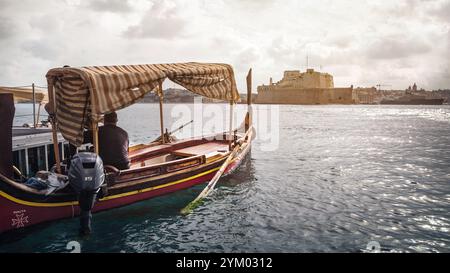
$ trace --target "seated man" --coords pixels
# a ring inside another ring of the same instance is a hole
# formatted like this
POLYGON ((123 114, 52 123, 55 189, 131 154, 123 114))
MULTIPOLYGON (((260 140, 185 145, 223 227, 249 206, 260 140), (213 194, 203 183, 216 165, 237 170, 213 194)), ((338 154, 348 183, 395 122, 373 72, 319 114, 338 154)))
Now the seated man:
MULTIPOLYGON (((127 132, 121 128, 116 125, 118 120, 115 112, 104 115, 104 125, 99 128, 98 136, 99 144, 99 154, 102 160, 104 165, 110 165, 122 170, 130 168, 130 161, 128 157, 128 151, 129 141, 127 132)), ((85 136, 84 143, 93 143, 92 138, 92 131, 86 131, 85 136)))

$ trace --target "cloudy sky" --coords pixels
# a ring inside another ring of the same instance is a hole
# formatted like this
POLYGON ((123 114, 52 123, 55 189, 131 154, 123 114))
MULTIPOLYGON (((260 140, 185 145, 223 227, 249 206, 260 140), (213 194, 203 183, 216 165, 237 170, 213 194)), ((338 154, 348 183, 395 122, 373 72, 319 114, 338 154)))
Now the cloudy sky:
POLYGON ((0 85, 5 86, 27 85, 31 83, 45 84, 45 74, 48 69, 67 64, 73 66, 181 62, 192 61, 229 63, 234 66, 239 88, 244 91, 244 79, 248 68, 253 67, 255 86, 269 81, 271 75, 276 81, 281 78, 283 70, 306 68, 306 56, 309 56, 310 67, 333 74, 336 86, 373 86, 379 83, 389 85, 393 88, 403 89, 415 82, 421 87, 429 89, 450 88, 450 0, 378 0, 162 0, 0 0, 0 85))

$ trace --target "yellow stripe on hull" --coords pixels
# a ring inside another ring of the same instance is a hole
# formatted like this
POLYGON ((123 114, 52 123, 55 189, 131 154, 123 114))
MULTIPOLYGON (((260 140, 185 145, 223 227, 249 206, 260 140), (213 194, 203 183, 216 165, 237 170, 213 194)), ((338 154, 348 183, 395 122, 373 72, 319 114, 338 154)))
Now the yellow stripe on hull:
MULTIPOLYGON (((123 197, 137 194, 167 187, 185 182, 208 174, 218 170, 220 167, 215 168, 196 175, 186 178, 153 187, 145 188, 145 189, 133 191, 115 195, 104 197, 98 201, 105 201, 123 197)), ((78 201, 67 202, 55 203, 46 203, 32 202, 18 199, 0 190, 0 196, 1 196, 13 202, 23 205, 31 206, 36 207, 54 207, 69 206, 78 205, 78 201)))

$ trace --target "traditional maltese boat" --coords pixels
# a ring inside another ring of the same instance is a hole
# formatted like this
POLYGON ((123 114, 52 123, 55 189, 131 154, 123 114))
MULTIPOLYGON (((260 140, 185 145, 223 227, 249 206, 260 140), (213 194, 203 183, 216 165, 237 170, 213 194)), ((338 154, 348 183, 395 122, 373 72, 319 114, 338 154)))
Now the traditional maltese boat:
MULTIPOLYGON (((248 112, 242 124, 236 128, 232 125, 233 105, 240 99, 232 67, 225 64, 185 63, 178 64, 102 66, 75 68, 69 67, 51 69, 47 73, 49 104, 46 108, 51 116, 53 135, 53 150, 56 164, 52 169, 60 178, 68 175, 67 162, 61 161, 57 134, 61 134, 67 142, 78 147, 82 145, 84 131, 89 127, 93 132, 93 151, 98 155, 98 125, 104 115, 128 106, 136 102, 149 92, 156 92, 160 97, 160 118, 161 135, 157 141, 133 146, 128 149, 132 168, 125 170, 119 170, 112 166, 104 166, 104 182, 101 186, 92 213, 122 206, 181 190, 210 181, 223 166, 225 170, 219 175, 226 175, 236 170, 249 152, 254 133, 251 121, 251 69, 247 78, 247 94, 248 112), (162 84, 166 78, 201 96, 230 102, 230 130, 221 134, 178 140, 173 140, 164 130, 162 115, 163 97, 162 84)), ((9 94, 0 94, 0 115, 2 127, 0 131, 0 152, 4 155, 0 162, 0 232, 22 228, 40 223, 79 215, 81 211, 78 194, 70 185, 49 194, 40 190, 30 187, 23 182, 27 179, 13 166, 11 140, 11 126, 14 115, 14 102, 9 94)))

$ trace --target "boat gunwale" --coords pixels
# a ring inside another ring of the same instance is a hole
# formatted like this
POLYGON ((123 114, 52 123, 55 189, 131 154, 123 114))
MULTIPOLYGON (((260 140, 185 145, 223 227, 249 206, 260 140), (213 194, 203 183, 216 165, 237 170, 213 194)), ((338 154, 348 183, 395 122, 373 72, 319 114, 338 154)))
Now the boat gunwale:
MULTIPOLYGON (((219 163, 220 159, 211 163, 202 166, 196 170, 190 172, 180 173, 179 175, 191 173, 195 171, 199 171, 199 173, 178 180, 162 183, 161 184, 143 187, 142 189, 133 189, 117 193, 103 197, 99 199, 100 202, 112 200, 120 198, 127 196, 141 193, 149 191, 156 190, 160 188, 172 186, 172 185, 187 182, 199 176, 207 175, 212 172, 217 171, 219 167, 213 165, 219 163), (208 166, 210 168, 205 168, 208 166)), ((0 196, 18 204, 30 206, 35 207, 58 207, 73 206, 78 204, 78 200, 71 200, 50 202, 34 201, 25 200, 11 194, 0 189, 0 196)), ((240 154, 244 151, 246 156, 248 149, 252 144, 248 141, 245 146, 240 149, 240 154)), ((242 160, 241 156, 237 156, 231 161, 233 162, 242 160)), ((149 182, 152 180, 147 180, 135 185, 144 184, 145 182, 149 182)), ((61 194, 66 196, 68 195, 73 196, 73 194, 61 194)), ((37 195, 42 196, 42 194, 34 194, 37 195)), ((1 177, 2 179, 0 182, 5 180, 1 177)))

